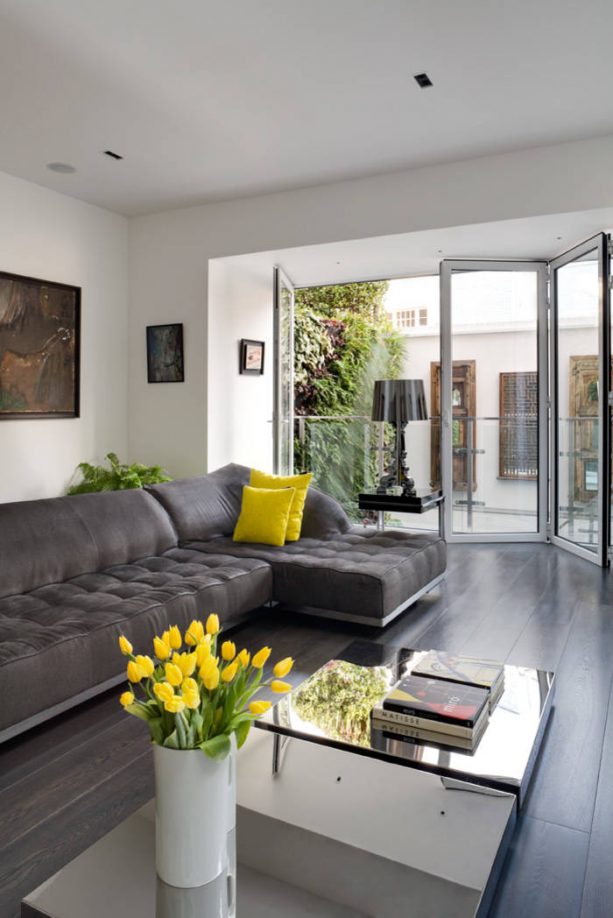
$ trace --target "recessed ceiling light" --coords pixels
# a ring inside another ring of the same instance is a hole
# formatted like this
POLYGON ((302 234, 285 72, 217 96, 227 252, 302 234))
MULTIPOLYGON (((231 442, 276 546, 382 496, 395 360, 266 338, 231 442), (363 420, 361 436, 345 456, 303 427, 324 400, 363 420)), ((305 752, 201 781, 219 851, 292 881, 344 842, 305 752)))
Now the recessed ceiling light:
POLYGON ((77 169, 73 166, 67 163, 59 162, 51 162, 46 165, 47 169, 56 173, 65 174, 71 174, 76 173, 77 169))
POLYGON ((433 86, 433 84, 430 78, 427 73, 423 72, 414 75, 414 78, 420 88, 424 89, 433 86))
POLYGON ((104 155, 115 160, 123 160, 123 156, 111 150, 107 150, 103 151, 103 155, 104 155))

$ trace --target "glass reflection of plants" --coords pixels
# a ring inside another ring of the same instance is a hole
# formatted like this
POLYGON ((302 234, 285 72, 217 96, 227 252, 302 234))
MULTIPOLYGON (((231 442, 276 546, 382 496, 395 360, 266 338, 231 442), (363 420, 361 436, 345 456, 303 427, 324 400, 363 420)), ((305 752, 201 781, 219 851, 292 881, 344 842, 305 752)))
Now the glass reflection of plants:
POLYGON ((385 667, 364 667, 333 659, 292 694, 292 706, 301 718, 322 730, 329 738, 351 742, 358 745, 366 746, 370 745, 370 714, 373 707, 386 693, 391 683, 391 672, 385 667))

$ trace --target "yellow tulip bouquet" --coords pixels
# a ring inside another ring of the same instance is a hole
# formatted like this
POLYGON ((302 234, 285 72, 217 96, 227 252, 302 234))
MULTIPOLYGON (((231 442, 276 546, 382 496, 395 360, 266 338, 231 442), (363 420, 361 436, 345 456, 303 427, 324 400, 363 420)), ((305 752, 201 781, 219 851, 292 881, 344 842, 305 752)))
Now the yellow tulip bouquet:
POLYGON ((153 638, 153 656, 134 655, 131 643, 123 635, 119 639, 120 650, 128 659, 126 674, 131 687, 121 695, 120 700, 125 710, 146 722, 153 742, 164 747, 181 750, 200 749, 214 760, 224 758, 231 749, 231 735, 235 734, 238 749, 245 743, 252 721, 272 707, 270 701, 250 699, 265 685, 278 694, 291 690, 291 684, 281 680, 292 670, 293 660, 289 657, 277 662, 273 669, 274 678, 263 681, 263 668, 271 653, 270 647, 264 647, 251 657, 245 648, 238 653, 233 641, 224 641, 218 650, 220 627, 218 615, 210 614, 205 623, 193 620, 182 639, 178 626, 172 626, 159 637, 153 638))

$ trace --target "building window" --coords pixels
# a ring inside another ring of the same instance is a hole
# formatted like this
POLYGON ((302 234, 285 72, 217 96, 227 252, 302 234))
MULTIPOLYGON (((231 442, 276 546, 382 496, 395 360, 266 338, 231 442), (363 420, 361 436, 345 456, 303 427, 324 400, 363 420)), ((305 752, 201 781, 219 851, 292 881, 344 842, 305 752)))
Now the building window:
POLYGON ((428 322, 428 308, 421 308, 419 309, 404 309, 398 310, 395 314, 395 324, 397 328, 412 328, 416 326, 427 326, 428 322))
POLYGON ((414 309, 405 309, 396 311, 396 328, 411 328, 415 326, 416 322, 416 314, 414 309))
POLYGON ((500 422, 499 445, 499 477, 505 479, 519 479, 532 480, 538 477, 538 381, 536 372, 510 372, 500 374, 500 422))

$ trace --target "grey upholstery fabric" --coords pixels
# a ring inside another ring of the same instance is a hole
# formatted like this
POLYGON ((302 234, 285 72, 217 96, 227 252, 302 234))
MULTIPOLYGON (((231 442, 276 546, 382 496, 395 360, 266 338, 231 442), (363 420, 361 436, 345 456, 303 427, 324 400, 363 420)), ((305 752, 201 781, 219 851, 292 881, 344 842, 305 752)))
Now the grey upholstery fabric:
POLYGON ((97 557, 95 570, 100 570, 117 564, 129 562, 139 558, 160 554, 177 545, 178 541, 174 527, 168 515, 150 495, 139 489, 115 492, 79 495, 69 498, 79 519, 86 525, 88 532, 96 547, 97 557))
POLYGON ((157 557, 148 557, 132 563, 115 566, 101 572, 82 574, 63 583, 47 585, 25 594, 0 598, 0 697, 4 700, 0 710, 0 730, 71 697, 120 673, 126 664, 117 647, 118 634, 124 633, 141 653, 150 651, 152 636, 174 623, 184 628, 194 618, 215 610, 226 628, 245 613, 271 599, 272 575, 269 565, 256 559, 238 559, 217 554, 174 548, 157 557))
POLYGON ((301 538, 326 539, 348 532, 351 528, 351 523, 344 510, 338 502, 328 495, 310 486, 305 504, 301 533, 301 538))
POLYGON ((0 504, 0 597, 25 592, 48 583, 59 582, 96 568, 97 554, 84 522, 75 514, 74 503, 68 498, 59 498, 52 500, 45 500, 0 504))
POLYGON ((273 570, 273 593, 276 601, 337 611, 352 615, 380 618, 385 617, 445 570, 446 562, 446 543, 437 535, 390 531, 382 532, 355 526, 343 535, 328 539, 302 538, 296 542, 277 547, 234 542, 227 538, 206 542, 189 542, 189 547, 204 552, 215 551, 242 558, 253 557, 270 562, 273 570))
POLYGON ((164 551, 177 543, 177 537, 170 520, 151 496, 140 490, 91 494, 34 501, 0 504, 0 597, 30 591, 45 584, 61 582, 79 574, 98 570, 109 565, 164 551))
POLYGON ((182 542, 199 539, 203 540, 231 534, 234 530, 240 511, 242 499, 242 487, 249 482, 250 471, 247 467, 235 464, 229 464, 205 476, 177 480, 149 487, 147 490, 158 500, 173 520, 179 538, 182 542))
MULTIPOLYGON (((162 505, 172 519, 181 542, 210 539, 233 534, 240 512, 243 486, 249 483, 250 468, 231 463, 205 476, 174 481, 152 486, 148 490, 162 505)), ((312 487, 308 491, 304 512, 301 536, 312 538, 328 538, 348 531, 352 525, 338 501, 312 487)))
POLYGON ((86 495, 0 505, 0 720, 1 731, 98 686, 121 673, 125 662, 118 652, 117 636, 124 632, 139 651, 148 650, 152 636, 174 622, 184 628, 192 618, 216 611, 225 627, 269 600, 382 619, 445 570, 445 544, 439 537, 391 531, 383 533, 352 526, 341 507, 333 499, 311 487, 306 502, 301 540, 278 548, 231 541, 250 469, 233 463, 207 476, 163 484, 150 489, 86 495))

